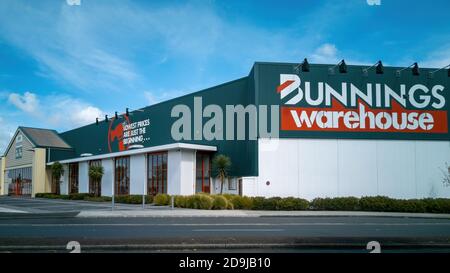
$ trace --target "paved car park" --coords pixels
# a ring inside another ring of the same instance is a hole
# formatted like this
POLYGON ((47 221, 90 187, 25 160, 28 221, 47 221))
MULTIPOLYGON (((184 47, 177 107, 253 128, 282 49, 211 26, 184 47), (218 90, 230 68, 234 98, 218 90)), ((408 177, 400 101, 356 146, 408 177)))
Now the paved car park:
MULTIPOLYGON (((112 210, 112 206, 111 202, 92 202, 80 200, 66 200, 50 199, 38 198, 22 197, 0 196, 0 212, 29 213, 51 213, 74 212, 94 210, 99 211, 99 210, 108 211, 112 210)), ((143 205, 121 204, 116 203, 114 207, 115 210, 141 210, 143 205)), ((146 205, 146 208, 163 209, 168 209, 165 207, 155 207, 150 205, 146 205)))

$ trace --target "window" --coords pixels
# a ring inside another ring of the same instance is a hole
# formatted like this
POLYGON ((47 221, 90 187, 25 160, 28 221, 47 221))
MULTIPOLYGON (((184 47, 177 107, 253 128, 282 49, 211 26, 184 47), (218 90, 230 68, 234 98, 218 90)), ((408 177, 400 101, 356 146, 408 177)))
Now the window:
POLYGON ((233 177, 229 177, 228 180, 228 190, 236 190, 237 188, 237 178, 233 177))
MULTIPOLYGON (((95 183, 89 176, 89 193, 93 194, 96 196, 101 196, 101 183, 95 183)), ((90 161, 89 162, 89 167, 94 166, 102 166, 102 164, 101 160, 92 160, 90 161)))
POLYGON ((20 147, 16 147, 15 150, 15 158, 18 159, 22 158, 23 153, 22 146, 18 146, 20 147))
POLYGON ((79 178, 78 173, 78 163, 72 163, 70 164, 69 165, 69 193, 78 193, 79 178))
POLYGON ((210 193, 210 173, 211 169, 210 158, 209 154, 198 152, 197 151, 196 158, 196 193, 201 192, 210 193))
POLYGON ((115 194, 118 195, 128 195, 129 193, 130 175, 130 160, 129 156, 124 156, 126 157, 119 157, 115 158, 115 194))
POLYGON ((24 167, 26 168, 21 168, 9 170, 7 171, 6 176, 7 177, 11 179, 11 183, 9 185, 9 189, 8 194, 11 195, 31 195, 32 191, 32 168, 30 167, 24 167))
POLYGON ((159 193, 167 193, 167 152, 162 152, 160 153, 154 153, 148 154, 147 162, 148 166, 147 171, 148 169, 147 178, 148 179, 147 186, 148 187, 147 191, 149 195, 155 195, 159 193))
POLYGON ((18 159, 22 158, 23 154, 22 145, 23 138, 21 134, 18 134, 16 138, 15 147, 15 158, 18 159))

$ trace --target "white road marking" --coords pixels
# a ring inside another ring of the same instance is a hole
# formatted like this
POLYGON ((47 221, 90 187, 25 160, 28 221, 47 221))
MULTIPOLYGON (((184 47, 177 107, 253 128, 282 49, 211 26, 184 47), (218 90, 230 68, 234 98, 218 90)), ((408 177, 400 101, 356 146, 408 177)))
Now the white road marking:
POLYGON ((280 232, 285 230, 283 229, 194 229, 191 231, 198 232, 280 232))
POLYGON ((162 224, 148 223, 80 223, 52 224, 34 224, 30 223, 26 224, 17 224, 13 223, 9 224, 0 224, 0 227, 19 227, 23 226, 30 227, 59 227, 100 226, 124 226, 128 227, 137 226, 135 227, 142 226, 188 226, 436 226, 440 225, 449 226, 450 222, 445 223, 172 223, 162 224))
POLYGON ((15 209, 13 209, 2 207, 0 205, 0 212, 13 213, 28 213, 25 211, 15 209))

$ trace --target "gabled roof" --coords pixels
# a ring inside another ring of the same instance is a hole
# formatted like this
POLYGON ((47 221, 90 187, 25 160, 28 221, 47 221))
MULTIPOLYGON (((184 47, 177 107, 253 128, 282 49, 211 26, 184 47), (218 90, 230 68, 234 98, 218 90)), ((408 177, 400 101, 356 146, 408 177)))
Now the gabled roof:
POLYGON ((11 140, 7 148, 4 153, 6 156, 19 131, 23 133, 24 135, 31 143, 35 148, 46 148, 69 149, 73 148, 65 142, 59 135, 55 130, 19 126, 11 140))
POLYGON ((31 141, 34 146, 41 148, 52 148, 71 149, 71 147, 58 135, 57 131, 48 129, 35 128, 27 127, 18 127, 27 137, 31 141))

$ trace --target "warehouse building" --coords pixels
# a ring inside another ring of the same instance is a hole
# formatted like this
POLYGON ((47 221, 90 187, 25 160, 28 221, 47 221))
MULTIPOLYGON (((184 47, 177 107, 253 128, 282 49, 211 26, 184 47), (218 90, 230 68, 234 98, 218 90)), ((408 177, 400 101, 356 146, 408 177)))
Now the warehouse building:
POLYGON ((143 108, 105 117, 83 127, 60 133, 53 130, 19 127, 1 159, 0 185, 2 194, 31 195, 41 192, 53 192, 58 185, 62 194, 91 192, 102 196, 163 193, 189 195, 198 192, 218 193, 221 186, 211 167, 211 158, 217 154, 228 155, 232 163, 223 192, 254 196, 295 196, 309 199, 320 197, 383 195, 398 198, 450 197, 450 189, 442 182, 449 175, 450 143, 448 112, 449 88, 449 69, 419 69, 417 64, 407 68, 385 67, 379 62, 372 67, 347 65, 342 60, 338 65, 308 64, 306 60, 302 64, 284 63, 255 63, 248 76, 207 89, 143 108), (102 165, 105 172, 99 185, 89 179, 89 166, 102 165), (50 168, 57 161, 63 164, 65 171, 60 183, 53 183, 50 168))

